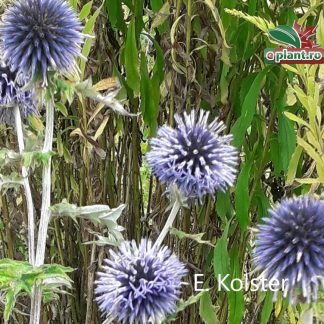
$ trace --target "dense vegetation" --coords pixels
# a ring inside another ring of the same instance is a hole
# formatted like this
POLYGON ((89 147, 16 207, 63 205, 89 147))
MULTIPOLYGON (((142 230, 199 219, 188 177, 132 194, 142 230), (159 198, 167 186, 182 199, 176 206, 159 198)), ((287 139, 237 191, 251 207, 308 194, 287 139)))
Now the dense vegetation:
MULTIPOLYGON (((209 111, 211 120, 218 116, 226 125, 225 134, 233 134, 232 144, 239 150, 240 159, 235 186, 224 192, 218 191, 215 197, 206 196, 181 209, 165 242, 186 265, 189 271, 179 305, 179 312, 169 317, 179 323, 297 323, 309 306, 301 303, 293 305, 281 296, 273 304, 271 292, 233 291, 217 291, 217 275, 229 273, 232 278, 257 275, 253 270, 254 230, 263 217, 268 217, 268 210, 285 197, 306 194, 320 198, 324 181, 324 134, 322 108, 324 71, 322 65, 265 65, 263 55, 264 48, 277 46, 268 38, 267 29, 279 25, 292 26, 295 20, 304 26, 317 25, 317 43, 324 48, 323 4, 319 1, 153 0, 70 0, 71 5, 79 14, 85 33, 94 37, 85 39, 81 53, 88 59, 78 58, 79 78, 53 77, 52 91, 55 104, 53 153, 34 153, 41 150, 46 126, 46 108, 41 109, 39 116, 29 117, 24 130, 26 155, 13 156, 12 151, 19 152, 15 126, 0 125, 1 196, 0 201, 0 259, 28 260, 28 239, 27 202, 18 175, 22 164, 29 169, 29 180, 36 213, 36 230, 39 226, 42 198, 42 170, 50 160, 52 166, 51 183, 52 216, 46 241, 45 264, 57 264, 57 268, 34 271, 28 263, 11 263, 10 271, 24 270, 30 280, 13 275, 8 279, 24 282, 30 289, 37 275, 50 276, 51 270, 60 276, 70 286, 63 295, 57 288, 45 293, 41 323, 102 323, 102 318, 95 302, 94 290, 96 274, 109 250, 121 237, 138 241, 143 237, 157 238, 169 214, 169 200, 165 193, 166 187, 153 176, 145 157, 150 148, 149 140, 156 135, 158 127, 165 124, 175 127, 174 114, 202 109, 209 111), (108 211, 91 209, 91 216, 81 206, 105 205, 123 212, 116 222, 125 229, 121 233, 115 223, 100 221, 100 217, 108 211), (194 291, 194 276, 203 273, 204 287, 211 287, 208 292, 194 291)), ((17 297, 9 323, 27 323, 31 303, 26 286, 17 297)), ((0 287, 6 285, 9 266, 0 264, 0 287)), ((323 305, 320 300, 312 305, 318 322, 324 315, 323 305)), ((4 312, 9 299, 5 288, 0 295, 0 314, 4 312)), ((9 1, 1 1, 3 12, 9 1)))

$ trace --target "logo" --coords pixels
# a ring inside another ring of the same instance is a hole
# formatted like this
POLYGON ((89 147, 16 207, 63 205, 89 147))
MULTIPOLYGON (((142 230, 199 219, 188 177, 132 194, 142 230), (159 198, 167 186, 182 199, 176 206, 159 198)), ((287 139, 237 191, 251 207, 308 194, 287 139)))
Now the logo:
POLYGON ((265 63, 270 64, 320 64, 324 63, 324 49, 321 48, 316 44, 315 37, 316 26, 312 26, 306 27, 303 31, 301 26, 296 21, 292 27, 281 25, 273 29, 269 29, 268 31, 270 38, 288 47, 285 48, 265 48, 264 53, 265 63))

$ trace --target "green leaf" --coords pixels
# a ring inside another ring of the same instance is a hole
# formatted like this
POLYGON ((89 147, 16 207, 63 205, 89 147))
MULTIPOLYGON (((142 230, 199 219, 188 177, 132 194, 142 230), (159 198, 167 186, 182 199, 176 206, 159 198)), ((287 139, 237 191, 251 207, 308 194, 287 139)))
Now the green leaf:
POLYGON ((317 153, 315 149, 308 143, 305 140, 298 136, 297 138, 297 142, 300 146, 304 148, 304 149, 307 153, 316 163, 316 169, 321 182, 324 182, 324 158, 317 153))
POLYGON ((270 142, 270 153, 269 151, 270 156, 269 157, 272 163, 274 170, 274 175, 277 177, 279 177, 281 173, 282 169, 282 166, 280 158, 280 153, 278 141, 278 136, 275 134, 274 133, 271 137, 270 142))
POLYGON ((269 29, 268 32, 271 38, 281 43, 283 43, 296 48, 300 48, 301 46, 301 42, 300 38, 298 34, 292 27, 286 26, 279 26, 273 29, 269 29))
POLYGON ((58 111, 59 111, 64 115, 62 116, 66 117, 68 116, 68 112, 66 107, 63 103, 59 102, 58 102, 56 103, 55 104, 55 105, 58 111))
POLYGON ((151 3, 151 7, 154 12, 158 12, 162 6, 163 5, 163 1, 161 0, 152 0, 150 1, 151 3))
POLYGON ((293 154, 288 167, 287 178, 287 184, 290 185, 292 184, 296 176, 297 169, 298 165, 301 155, 302 151, 303 151, 302 147, 298 146, 297 146, 293 154))
POLYGON ((81 10, 79 16, 79 18, 81 21, 88 17, 88 16, 90 13, 92 6, 93 1, 90 1, 84 5, 81 10))
POLYGON ((259 324, 267 324, 269 320, 273 307, 272 297, 273 295, 271 291, 267 291, 265 297, 261 314, 261 323, 259 324))
POLYGON ((189 234, 179 230, 175 228, 171 228, 169 233, 176 236, 181 240, 185 238, 191 239, 195 241, 200 244, 206 244, 211 246, 214 247, 214 246, 210 241, 202 240, 202 238, 205 234, 206 233, 193 234, 189 234))
MULTIPOLYGON (((88 20, 86 23, 84 28, 83 31, 84 34, 92 34, 93 32, 95 23, 101 11, 102 7, 104 3, 101 4, 101 5, 95 12, 88 20)), ((87 38, 84 43, 84 45, 82 51, 82 55, 86 58, 87 58, 90 52, 92 44, 92 39, 88 38, 87 38)), ((82 75, 83 75, 85 70, 85 66, 86 62, 83 60, 81 60, 80 65, 81 76, 82 75)))
POLYGON ((267 73, 271 68, 271 66, 268 66, 258 73, 251 85, 248 92, 245 97, 243 102, 241 111, 241 115, 234 124, 232 128, 232 133, 234 137, 233 144, 239 148, 243 143, 245 134, 253 119, 256 110, 256 106, 259 94, 262 86, 262 82, 264 78, 267 73))
MULTIPOLYGON (((239 283, 235 282, 233 284, 234 288, 238 291, 232 290, 231 289, 228 293, 229 309, 229 323, 232 324, 240 324, 244 314, 244 298, 242 290, 237 290, 241 287, 239 287, 239 283)), ((232 279, 237 278, 241 278, 241 272, 239 263, 238 252, 237 248, 231 251, 233 252, 231 255, 233 262, 233 268, 232 279)))
POLYGON ((71 280, 67 274, 74 269, 55 264, 47 264, 39 267, 33 266, 27 262, 8 259, 2 259, 0 262, 0 291, 5 294, 6 300, 6 304, 4 314, 5 321, 8 321, 11 314, 14 308, 15 301, 20 294, 27 293, 30 297, 32 293, 32 287, 36 284, 40 286, 43 293, 58 292, 58 287, 65 285, 71 288, 71 280))
POLYGON ((164 23, 168 18, 170 14, 170 4, 169 2, 165 2, 156 15, 152 23, 151 28, 153 29, 158 27, 164 23))
POLYGON ((232 205, 229 192, 226 192, 218 191, 217 194, 216 209, 217 213, 224 223, 226 222, 226 217, 230 217, 232 214, 232 205))
POLYGON ((151 131, 157 129, 157 119, 156 108, 153 101, 152 83, 149 77, 148 67, 148 63, 146 57, 143 52, 141 55, 141 64, 140 68, 141 78, 140 88, 141 92, 141 110, 143 114, 144 123, 149 126, 151 131))
POLYGON ((249 186, 250 173, 252 164, 252 159, 244 164, 238 177, 236 186, 235 197, 235 203, 236 217, 241 227, 242 231, 245 231, 249 223, 249 207, 250 201, 249 192, 247 189, 249 186))
POLYGON ((15 302, 15 294, 14 289, 11 288, 6 291, 6 301, 4 313, 4 320, 7 321, 8 321, 13 309, 15 302))
MULTIPOLYGON (((122 204, 115 208, 110 208, 106 205, 94 205, 79 207, 73 204, 69 204, 65 199, 60 203, 54 205, 50 207, 52 217, 71 217, 75 222, 77 217, 89 220, 95 224, 99 224, 103 225, 108 228, 108 233, 107 242, 112 240, 116 243, 119 243, 123 239, 121 233, 125 229, 118 225, 117 221, 121 215, 126 205, 122 204)), ((99 245, 102 245, 102 242, 106 239, 98 234, 99 241, 99 245)))
POLYGON ((319 19, 317 24, 316 35, 316 40, 318 44, 321 48, 324 48, 324 13, 322 9, 319 15, 319 19))
POLYGON ((204 291, 200 300, 199 314, 200 316, 206 324, 214 324, 218 322, 215 312, 215 310, 212 304, 211 298, 209 293, 208 291, 204 291))
POLYGON ((242 18, 247 21, 253 24, 258 27, 258 28, 264 32, 267 32, 268 29, 272 28, 276 27, 275 26, 272 22, 257 16, 252 16, 245 13, 241 11, 234 9, 225 9, 225 12, 234 16, 236 16, 242 18))
POLYGON ((9 189, 14 189, 16 190, 20 188, 20 187, 23 183, 23 178, 15 172, 13 172, 9 175, 4 175, 0 174, 0 190, 4 190, 5 191, 9 189))
POLYGON ((282 113, 278 113, 279 130, 278 133, 279 150, 280 154, 279 155, 281 163, 282 169, 286 175, 291 157, 295 150, 296 146, 296 136, 294 126, 292 122, 282 113))
POLYGON ((216 279, 219 275, 223 277, 230 273, 230 261, 229 254, 227 248, 227 238, 230 222, 228 222, 223 233, 223 236, 218 240, 216 245, 214 249, 214 256, 213 261, 214 273, 216 279))
POLYGON ((124 18, 124 14, 122 6, 122 1, 120 0, 105 0, 105 5, 107 14, 112 26, 119 29, 120 30, 125 34, 127 30, 127 29, 124 18))
POLYGON ((163 322, 165 324, 170 323, 170 321, 176 320, 176 314, 182 311, 187 307, 198 302, 203 295, 204 293, 204 291, 202 291, 198 293, 198 294, 190 296, 185 302, 183 299, 180 300, 176 310, 173 314, 169 315, 163 322))
POLYGON ((125 47, 124 51, 125 61, 125 66, 127 81, 128 86, 138 95, 140 88, 140 77, 138 69, 138 51, 136 43, 135 30, 135 23, 134 18, 130 23, 128 27, 125 47))
POLYGON ((303 125, 309 128, 310 128, 310 125, 305 121, 301 118, 292 113, 286 111, 286 112, 283 113, 287 116, 286 117, 293 121, 297 122, 298 124, 303 125))

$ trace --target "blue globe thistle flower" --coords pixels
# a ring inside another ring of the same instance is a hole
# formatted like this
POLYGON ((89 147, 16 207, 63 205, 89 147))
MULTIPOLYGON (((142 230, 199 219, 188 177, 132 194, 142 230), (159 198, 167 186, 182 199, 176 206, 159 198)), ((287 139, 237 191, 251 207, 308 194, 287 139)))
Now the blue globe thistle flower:
POLYGON ((29 78, 33 79, 37 76, 42 77, 45 84, 47 83, 47 72, 50 70, 59 71, 63 73, 67 72, 74 64, 76 57, 81 55, 80 45, 83 41, 82 28, 81 24, 76 14, 65 0, 16 0, 4 13, 0 30, 2 45, 3 59, 12 71, 22 74, 24 78, 29 78))
POLYGON ((269 210, 270 218, 264 218, 264 224, 258 226, 258 233, 256 239, 256 247, 255 256, 256 270, 263 270, 262 276, 268 281, 272 279, 278 279, 280 283, 285 280, 283 293, 293 304, 298 300, 308 303, 317 299, 317 292, 319 288, 324 282, 324 238, 324 202, 306 196, 296 198, 286 199, 273 210, 269 210))
POLYGON ((0 123, 6 124, 11 126, 15 124, 15 119, 13 111, 13 106, 18 106, 20 110, 21 116, 23 118, 27 118, 28 115, 34 114, 38 115, 37 105, 35 101, 34 92, 31 90, 24 90, 23 88, 25 84, 23 81, 18 81, 16 74, 10 71, 8 67, 2 66, 0 64, 0 123))
POLYGON ((216 190, 225 191, 228 187, 233 185, 236 177, 236 167, 238 160, 238 155, 237 151, 230 143, 232 139, 232 135, 220 135, 225 127, 222 121, 215 120, 208 125, 208 120, 209 112, 201 110, 198 117, 194 110, 189 114, 184 113, 183 117, 177 114, 175 118, 177 125, 175 129, 165 126, 158 128, 157 137, 150 141, 151 149, 146 156, 148 163, 159 180, 168 185, 175 184, 186 198, 201 198, 207 194, 213 195, 216 190))
POLYGON ((96 282, 95 294, 97 295, 96 300, 99 305, 99 309, 107 316, 107 320, 116 320, 120 323, 128 323, 126 324, 138 323, 145 324, 150 322, 159 323, 169 314, 175 311, 177 302, 179 298, 181 286, 181 278, 187 274, 184 264, 180 262, 176 256, 165 246, 163 247, 153 248, 150 240, 142 239, 138 247, 135 241, 124 241, 120 246, 117 252, 110 250, 111 259, 104 260, 106 265, 103 268, 103 272, 98 272, 98 279, 96 282))

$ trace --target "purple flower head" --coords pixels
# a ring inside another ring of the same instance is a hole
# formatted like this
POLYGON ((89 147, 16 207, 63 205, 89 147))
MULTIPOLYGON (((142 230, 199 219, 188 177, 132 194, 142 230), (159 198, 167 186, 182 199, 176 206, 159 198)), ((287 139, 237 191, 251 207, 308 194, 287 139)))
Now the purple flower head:
POLYGON ((25 78, 33 79, 37 76, 47 82, 47 72, 51 70, 63 72, 67 72, 74 64, 76 57, 81 55, 80 45, 83 41, 82 28, 81 24, 76 14, 65 0, 17 0, 5 11, 0 29, 3 55, 4 60, 11 70, 20 74, 25 78))
POLYGON ((282 280, 286 280, 283 293, 293 304, 298 300, 308 303, 317 299, 317 292, 320 286, 324 283, 323 279, 324 271, 324 202, 304 196, 299 198, 286 199, 273 210, 269 210, 270 218, 264 218, 264 224, 258 226, 258 233, 256 239, 256 247, 255 256, 256 270, 263 270, 263 275, 268 281, 272 279, 278 279, 281 285, 282 280))
POLYGON ((175 311, 177 302, 181 291, 181 278, 187 274, 184 264, 180 262, 176 256, 165 246, 163 247, 153 248, 150 240, 142 239, 138 247, 135 241, 124 241, 120 246, 117 252, 110 250, 110 259, 104 260, 106 265, 103 268, 103 272, 98 272, 98 278, 95 289, 96 299, 100 309, 110 320, 116 320, 120 323, 125 323, 129 324, 136 323, 145 324, 150 322, 159 323, 169 314, 175 311))
POLYGON ((1 89, 0 98, 0 123, 10 125, 14 125, 15 122, 13 110, 14 105, 19 107, 22 118, 25 118, 29 115, 34 114, 38 114, 37 106, 34 97, 34 92, 30 90, 23 90, 24 82, 20 82, 16 80, 16 74, 10 71, 8 67, 4 67, 0 65, 0 91, 1 89))
POLYGON ((220 135, 225 127, 222 121, 215 120, 208 125, 208 120, 209 112, 201 110, 198 117, 194 110, 189 114, 184 113, 183 116, 175 115, 175 119, 177 123, 177 127, 173 129, 167 126, 160 127, 157 134, 157 138, 151 140, 151 150, 147 154, 147 160, 154 173, 161 182, 168 185, 175 184, 186 198, 197 198, 201 199, 206 194, 214 195, 216 190, 225 191, 228 187, 233 185, 236 177, 236 167, 238 159, 238 155, 237 151, 230 143, 232 139, 232 135, 220 135))

